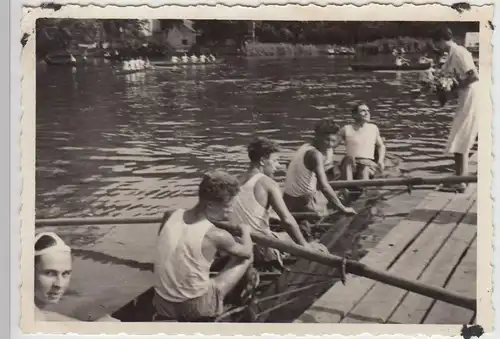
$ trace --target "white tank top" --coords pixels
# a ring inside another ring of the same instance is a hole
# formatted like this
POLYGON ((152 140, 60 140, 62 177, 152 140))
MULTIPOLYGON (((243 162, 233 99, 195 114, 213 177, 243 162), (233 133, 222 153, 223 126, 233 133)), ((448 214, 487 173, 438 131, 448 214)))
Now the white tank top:
POLYGON ((202 242, 206 234, 213 224, 206 220, 190 225, 186 225, 183 220, 185 210, 180 209, 172 213, 172 214, 163 227, 159 235, 154 266, 155 278, 155 288, 157 293, 164 299, 171 302, 181 302, 201 296, 207 291, 210 283, 210 268, 213 262, 206 259, 202 252, 202 242))
MULTIPOLYGON (((316 193, 317 189, 317 178, 314 172, 307 169, 304 163, 304 155, 310 150, 314 149, 314 146, 309 144, 305 144, 299 148, 299 149, 292 159, 292 160, 288 168, 285 183, 285 188, 284 192, 288 195, 294 197, 298 197, 306 195, 312 195, 316 193)), ((333 163, 333 150, 329 149, 326 157, 324 157, 325 168, 333 163)))
POLYGON ((269 210, 261 205, 257 200, 254 193, 255 186, 259 179, 263 177, 264 173, 258 173, 249 179, 245 184, 241 186, 240 191, 236 197, 230 217, 231 224, 248 224, 254 231, 266 234, 269 232, 269 210))
POLYGON ((360 129, 356 130, 350 125, 345 126, 345 137, 346 151, 347 155, 352 157, 359 158, 374 159, 375 147, 376 141, 379 131, 376 125, 369 123, 365 123, 360 129))

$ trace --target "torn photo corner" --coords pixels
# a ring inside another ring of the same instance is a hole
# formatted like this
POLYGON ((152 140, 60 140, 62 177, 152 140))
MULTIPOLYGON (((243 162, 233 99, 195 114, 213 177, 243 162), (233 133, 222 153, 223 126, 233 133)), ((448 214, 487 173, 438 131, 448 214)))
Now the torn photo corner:
POLYGON ((48 4, 24 8, 21 25, 22 109, 21 127, 22 179, 21 330, 26 333, 129 334, 331 334, 397 334, 454 335, 492 331, 492 206, 491 195, 492 113, 491 90, 493 6, 401 5, 255 6, 89 6, 48 4), (233 245, 230 261, 209 232, 223 232, 233 244, 244 243, 240 223, 252 226, 253 262, 242 259, 249 247, 233 245), (315 152, 323 159, 326 185, 305 159, 315 152), (329 184, 341 201, 329 198, 329 184), (279 219, 289 211, 294 219, 279 219))

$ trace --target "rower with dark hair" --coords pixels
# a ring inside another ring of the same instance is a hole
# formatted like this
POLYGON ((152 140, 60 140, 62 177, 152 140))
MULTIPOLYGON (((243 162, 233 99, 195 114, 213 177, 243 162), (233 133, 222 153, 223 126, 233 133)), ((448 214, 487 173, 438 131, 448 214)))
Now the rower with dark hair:
MULTIPOLYGON (((248 170, 239 177, 241 188, 235 200, 230 218, 231 224, 247 224, 254 232, 269 236, 275 237, 286 242, 294 242, 303 246, 313 246, 308 243, 302 234, 296 221, 286 206, 279 186, 273 178, 275 172, 280 165, 278 159, 279 146, 274 142, 262 136, 252 141, 248 146, 248 153, 250 164, 248 170), (270 212, 271 208, 277 213, 286 232, 271 232, 270 227, 270 212)), ((254 245, 255 262, 278 262, 283 265, 279 250, 254 245)), ((318 245, 314 245, 317 249, 326 250, 318 245)))
POLYGON ((154 269, 155 273, 155 293, 153 303, 159 316, 157 319, 165 318, 180 321, 199 321, 215 318, 223 313, 223 300, 235 287, 249 269, 253 260, 252 243, 249 228, 242 224, 237 224, 241 231, 241 237, 236 238, 228 232, 215 226, 214 223, 226 220, 231 210, 235 196, 239 191, 240 186, 236 178, 223 171, 215 171, 205 175, 199 187, 199 202, 189 210, 180 209, 173 212, 160 226, 154 269), (231 255, 230 260, 217 276, 210 278, 210 270, 215 260, 222 252, 231 255))
POLYGON ((344 206, 329 183, 327 177, 325 170, 328 165, 333 163, 333 146, 336 141, 336 135, 339 128, 333 119, 325 119, 318 122, 315 127, 314 137, 312 142, 303 144, 294 155, 288 168, 285 183, 284 200, 288 208, 292 212, 312 212, 319 216, 326 216, 328 213, 327 206, 329 201, 332 203, 341 211, 348 214, 356 214, 353 208, 344 206))

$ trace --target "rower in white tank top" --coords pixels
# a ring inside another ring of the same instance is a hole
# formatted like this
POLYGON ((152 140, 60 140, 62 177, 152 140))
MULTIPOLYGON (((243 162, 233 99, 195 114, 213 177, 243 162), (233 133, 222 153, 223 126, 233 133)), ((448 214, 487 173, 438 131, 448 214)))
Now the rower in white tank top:
MULTIPOLYGON (((304 159, 305 156, 308 151, 315 149, 313 145, 309 144, 305 144, 299 148, 299 149, 292 159, 291 163, 289 164, 286 176, 285 187, 284 193, 292 197, 298 197, 308 195, 314 195, 317 191, 317 178, 314 172, 310 170, 305 166, 304 159)), ((333 166, 333 149, 329 149, 327 154, 324 158, 325 169, 333 166)))
POLYGON ((159 296, 168 301, 173 302, 181 302, 202 296, 207 292, 211 283, 209 273, 213 261, 208 261, 204 256, 202 252, 202 243, 206 234, 214 225, 207 220, 186 226, 183 219, 185 210, 179 209, 172 214, 165 224, 160 232, 158 241, 156 257, 154 265, 155 277, 155 289, 159 296))
POLYGON ((254 192, 256 183, 266 174, 258 173, 253 176, 244 184, 240 187, 240 191, 235 198, 235 200, 230 217, 231 224, 245 224, 251 227, 255 231, 261 233, 268 234, 270 233, 269 222, 269 209, 261 205, 256 199, 254 192))
POLYGON ((379 134, 379 130, 377 126, 371 123, 364 123, 363 126, 358 128, 359 129, 354 129, 353 125, 346 125, 343 132, 346 146, 346 155, 355 158, 374 159, 375 149, 377 138, 379 134))

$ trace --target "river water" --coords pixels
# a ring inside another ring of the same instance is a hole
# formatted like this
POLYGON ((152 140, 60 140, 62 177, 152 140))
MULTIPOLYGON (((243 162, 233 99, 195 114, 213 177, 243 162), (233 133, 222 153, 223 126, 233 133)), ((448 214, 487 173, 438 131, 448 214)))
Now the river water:
POLYGON ((98 64, 76 69, 40 65, 37 69, 36 154, 36 218, 84 216, 141 216, 156 215, 164 210, 192 205, 202 173, 210 168, 224 168, 231 172, 241 171, 247 164, 246 145, 256 135, 267 136, 279 142, 284 148, 282 157, 285 162, 305 138, 310 136, 314 123, 324 116, 336 117, 340 125, 349 121, 351 105, 364 100, 371 108, 373 121, 378 124, 390 154, 401 158, 410 173, 438 174, 449 170, 438 164, 447 157, 442 152, 452 118, 455 100, 443 108, 434 100, 423 97, 416 98, 408 92, 418 86, 419 72, 402 73, 353 72, 348 69, 349 59, 320 57, 299 59, 237 59, 218 65, 156 69, 146 73, 126 76, 114 74, 110 64, 98 64))

